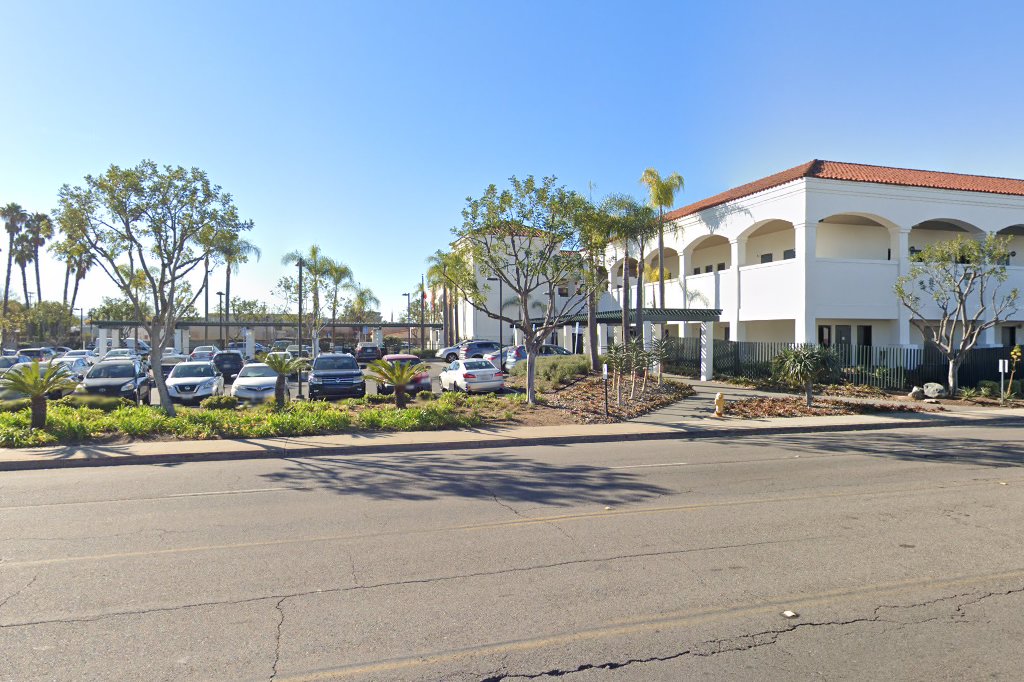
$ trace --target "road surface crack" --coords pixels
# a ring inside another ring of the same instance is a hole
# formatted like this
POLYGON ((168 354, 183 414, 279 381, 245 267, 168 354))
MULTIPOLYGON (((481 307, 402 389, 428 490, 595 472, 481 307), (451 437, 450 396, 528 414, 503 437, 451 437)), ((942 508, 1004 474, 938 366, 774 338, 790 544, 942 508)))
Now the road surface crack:
MULTIPOLYGON (((743 652, 762 647, 775 645, 782 635, 804 628, 835 626, 841 627, 867 623, 893 623, 878 614, 884 609, 903 610, 925 607, 939 603, 973 597, 968 601, 957 603, 954 613, 945 615, 955 622, 961 622, 967 617, 962 609, 993 597, 1001 597, 1024 592, 1024 587, 994 592, 957 594, 909 605, 882 605, 875 608, 871 616, 841 620, 796 623, 784 628, 767 630, 751 634, 706 641, 696 647, 661 656, 640 657, 599 663, 585 663, 572 668, 556 668, 536 673, 503 673, 482 678, 481 682, 500 682, 513 679, 537 679, 545 677, 560 677, 591 670, 613 670, 637 664, 665 662, 685 657, 708 657, 724 653, 743 652)), ((901 625, 915 625, 938 620, 942 617, 933 617, 901 625)))
POLYGON ((275 605, 275 609, 279 617, 276 627, 275 640, 275 651, 271 671, 270 680, 275 680, 277 675, 280 658, 282 629, 285 617, 283 607, 283 603, 290 597, 286 596, 279 599, 275 605))
POLYGON ((0 603, 0 609, 2 609, 6 604, 29 588, 38 578, 40 574, 35 574, 27 583, 5 598, 0 603))

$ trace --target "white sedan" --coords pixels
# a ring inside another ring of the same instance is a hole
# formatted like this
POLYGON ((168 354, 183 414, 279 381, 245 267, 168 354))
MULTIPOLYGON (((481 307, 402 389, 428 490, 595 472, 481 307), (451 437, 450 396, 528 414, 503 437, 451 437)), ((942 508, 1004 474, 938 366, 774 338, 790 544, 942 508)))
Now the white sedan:
MULTIPOLYGON (((231 395, 240 400, 256 402, 264 402, 274 398, 278 374, 264 363, 251 363, 244 366, 240 371, 232 385, 231 395)), ((290 396, 286 388, 285 395, 286 399, 290 396)))
POLYGON ((504 388, 505 375, 489 362, 481 359, 455 360, 444 370, 440 374, 439 378, 442 391, 454 391, 477 392, 500 391, 504 388))
POLYGON ((224 383, 222 375, 211 362, 183 362, 174 366, 167 378, 166 383, 169 396, 174 403, 197 403, 206 398, 222 394, 224 383))

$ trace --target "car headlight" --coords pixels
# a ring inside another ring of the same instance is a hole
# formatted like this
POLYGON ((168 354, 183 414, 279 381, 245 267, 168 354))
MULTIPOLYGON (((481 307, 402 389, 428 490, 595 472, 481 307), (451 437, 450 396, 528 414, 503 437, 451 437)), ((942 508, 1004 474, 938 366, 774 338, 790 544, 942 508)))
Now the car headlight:
POLYGON ((203 389, 204 388, 211 388, 211 389, 215 387, 217 383, 217 379, 215 378, 207 381, 202 384, 203 389))
POLYGON ((123 392, 131 391, 135 390, 136 386, 135 386, 134 382, 127 382, 121 386, 120 390, 123 392))
POLYGON ((308 377, 308 384, 318 384, 322 383, 322 379, 314 374, 310 374, 308 377))
POLYGON ((74 392, 79 393, 84 393, 86 392, 86 388, 84 384, 80 383, 75 387, 74 392))

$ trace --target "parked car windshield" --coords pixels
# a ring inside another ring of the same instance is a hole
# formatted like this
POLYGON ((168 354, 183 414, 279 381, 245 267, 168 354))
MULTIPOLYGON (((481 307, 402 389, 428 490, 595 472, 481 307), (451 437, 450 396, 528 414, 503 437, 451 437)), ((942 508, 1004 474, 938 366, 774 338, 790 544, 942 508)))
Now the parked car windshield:
POLYGON ((130 378, 134 376, 135 369, 133 365, 129 363, 117 363, 103 364, 101 363, 93 367, 86 377, 92 379, 121 378, 130 378))
POLYGON ((6 369, 18 364, 18 358, 14 356, 2 356, 0 359, 0 369, 6 369))
POLYGON ((243 367, 238 376, 238 378, 259 378, 276 377, 277 373, 267 365, 250 365, 249 366, 243 367))
POLYGON ((215 352, 218 350, 213 346, 199 346, 194 349, 193 353, 194 352, 215 352))
POLYGON ((216 373, 213 368, 205 364, 198 365, 182 364, 177 364, 171 372, 170 378, 194 378, 215 377, 216 373))
POLYGON ((333 358, 318 357, 314 363, 313 368, 314 371, 343 370, 354 370, 358 369, 358 365, 353 357, 331 357, 333 358))
POLYGON ((494 369, 494 366, 489 362, 481 360, 476 360, 472 361, 467 361, 465 364, 466 369, 471 370, 490 369, 494 369))

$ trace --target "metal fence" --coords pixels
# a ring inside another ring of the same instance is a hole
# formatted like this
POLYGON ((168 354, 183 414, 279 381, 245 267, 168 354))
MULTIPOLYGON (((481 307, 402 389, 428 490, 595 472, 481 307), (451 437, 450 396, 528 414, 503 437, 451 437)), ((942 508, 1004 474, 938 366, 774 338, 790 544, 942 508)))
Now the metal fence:
MULTIPOLYGON (((832 345, 832 349, 840 359, 840 374, 835 380, 861 385, 869 385, 884 389, 905 390, 931 382, 946 384, 948 379, 948 363, 944 355, 934 347, 832 345)), ((772 360, 783 350, 801 345, 787 342, 742 342, 714 340, 714 375, 718 378, 736 377, 757 381, 770 380, 772 360)), ((999 381, 998 360, 1009 357, 1010 347, 975 348, 964 359, 958 371, 958 383, 962 386, 975 386, 982 380, 999 381)), ((700 376, 700 338, 688 337, 672 340, 665 365, 668 371, 686 376, 700 376)))

